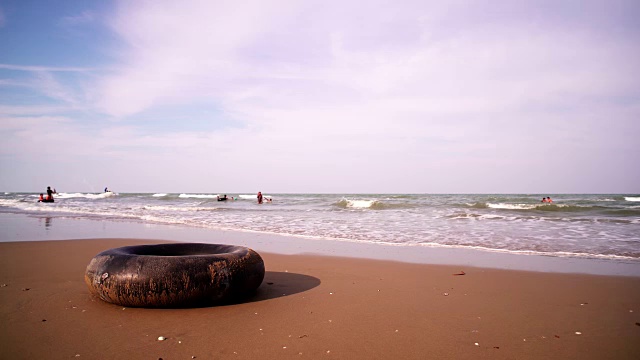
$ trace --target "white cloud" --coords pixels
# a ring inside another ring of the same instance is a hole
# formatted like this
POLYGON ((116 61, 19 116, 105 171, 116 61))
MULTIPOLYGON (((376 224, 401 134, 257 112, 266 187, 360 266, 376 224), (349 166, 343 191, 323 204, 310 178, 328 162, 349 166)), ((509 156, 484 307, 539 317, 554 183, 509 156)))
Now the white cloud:
MULTIPOLYGON (((637 125, 640 70, 634 62, 640 53, 635 36, 613 32, 615 21, 592 9, 574 19, 569 5, 563 3, 556 10, 525 3, 412 2, 350 1, 345 3, 282 1, 274 2, 122 1, 109 23, 124 45, 111 51, 118 54, 118 63, 106 74, 98 76, 87 97, 100 111, 124 120, 111 131, 106 126, 85 142, 88 133, 70 127, 53 148, 77 137, 85 155, 118 159, 118 168, 143 182, 161 174, 157 163, 176 169, 175 174, 196 171, 201 179, 217 176, 215 164, 222 162, 235 170, 220 182, 238 189, 252 189, 256 180, 276 191, 413 191, 417 192, 522 191, 519 184, 536 184, 546 189, 570 185, 586 177, 600 178, 612 158, 628 159, 630 155, 619 150, 622 143, 632 144, 639 131, 637 125), (221 110, 211 123, 230 118, 241 121, 243 128, 189 131, 178 121, 167 133, 152 135, 136 126, 154 126, 153 119, 144 125, 125 123, 142 112, 169 104, 188 109, 205 103, 221 110), (549 177, 537 171, 540 167, 555 171, 562 177, 549 177)), ((79 107, 86 97, 77 94, 48 73, 41 83, 46 94, 79 107)), ((169 177, 157 181, 167 185, 182 181, 169 177)), ((203 191, 207 180, 192 180, 203 191)), ((638 150, 637 145, 627 145, 625 151, 638 150)), ((629 177, 640 180, 637 171, 629 177)))
POLYGON ((14 70, 32 72, 88 72, 94 70, 90 68, 74 67, 62 67, 40 66, 28 66, 22 65, 4 64, 0 64, 0 69, 14 70))
POLYGON ((120 115, 132 114, 143 110, 164 99, 188 99, 206 97, 231 107, 245 99, 281 109, 320 104, 326 101, 356 104, 360 100, 378 97, 423 97, 437 100, 436 107, 466 97, 476 104, 470 112, 483 104, 501 105, 504 98, 533 94, 542 95, 566 91, 605 93, 620 90, 619 85, 635 86, 623 70, 634 69, 631 60, 638 51, 632 43, 599 43, 596 48, 590 34, 570 31, 548 33, 532 25, 524 24, 518 29, 497 26, 475 29, 472 24, 455 32, 456 36, 434 41, 428 35, 433 31, 419 20, 422 14, 430 14, 428 5, 415 14, 412 7, 389 15, 359 9, 364 20, 373 14, 376 21, 353 22, 349 15, 333 17, 346 11, 327 4, 325 10, 315 14, 294 2, 283 5, 269 4, 268 8, 245 6, 235 7, 197 1, 190 6, 164 4, 160 2, 124 3, 113 25, 129 46, 123 57, 123 70, 103 80, 101 96, 105 110, 120 115), (392 24, 399 19, 414 20, 417 31, 413 39, 394 38, 388 34, 376 34, 376 38, 359 42, 369 28, 375 29, 386 16, 392 24), (300 28, 281 28, 283 23, 305 25, 300 28), (314 53, 314 62, 305 62, 306 53, 314 53), (285 52, 275 54, 270 45, 285 52), (393 45, 394 40, 403 44, 400 48, 393 45), (615 67, 621 65, 625 68, 618 71, 615 67))
POLYGON ((95 19, 95 14, 91 11, 84 11, 77 15, 63 17, 60 21, 61 26, 75 26, 79 25, 93 22, 95 19))

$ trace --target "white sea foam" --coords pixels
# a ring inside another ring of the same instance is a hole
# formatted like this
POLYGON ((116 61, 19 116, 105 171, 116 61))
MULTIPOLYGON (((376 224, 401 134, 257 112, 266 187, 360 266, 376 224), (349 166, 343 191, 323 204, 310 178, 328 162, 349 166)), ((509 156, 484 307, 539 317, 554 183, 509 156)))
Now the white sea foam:
POLYGON ((166 193, 157 193, 152 195, 154 197, 163 197, 167 195, 166 193))
POLYGON ((170 206, 166 206, 146 205, 142 208, 146 210, 159 211, 169 211, 167 212, 176 211, 185 212, 206 211, 213 211, 219 209, 215 207, 188 207, 170 206))
POLYGON ((495 204, 491 203, 487 203, 488 208, 501 209, 517 210, 520 209, 534 209, 539 205, 531 204, 513 204, 499 203, 495 204))
MULTIPOLYGON (((22 202, 21 201, 17 199, 0 199, 0 206, 4 206, 11 207, 18 205, 22 202)), ((37 194, 32 197, 37 198, 37 194)))
MULTIPOLYGON (((543 209, 548 206, 552 206, 558 208, 566 208, 570 206, 566 204, 520 204, 492 203, 487 203, 487 207, 497 209, 520 210, 543 209)), ((576 204, 572 206, 578 207, 576 204)))
POLYGON ((181 194, 180 193, 179 198, 192 198, 209 199, 216 198, 220 195, 216 194, 212 195, 204 194, 181 194))
POLYGON ((353 208, 370 208, 378 201, 374 200, 356 200, 346 199, 345 197, 344 201, 346 201, 346 207, 353 208))
POLYGON ((88 193, 58 193, 54 196, 54 200, 55 198, 64 199, 77 198, 98 199, 102 199, 110 197, 117 195, 116 194, 112 192, 105 192, 103 193, 96 194, 88 193))
POLYGON ((632 202, 640 201, 640 197, 625 197, 625 200, 628 201, 634 201, 632 202))
MULTIPOLYGON (((257 194, 255 195, 241 194, 237 196, 239 199, 250 200, 256 200, 257 198, 257 194)), ((270 199, 273 197, 270 195, 263 195, 263 198, 266 199, 270 199)))

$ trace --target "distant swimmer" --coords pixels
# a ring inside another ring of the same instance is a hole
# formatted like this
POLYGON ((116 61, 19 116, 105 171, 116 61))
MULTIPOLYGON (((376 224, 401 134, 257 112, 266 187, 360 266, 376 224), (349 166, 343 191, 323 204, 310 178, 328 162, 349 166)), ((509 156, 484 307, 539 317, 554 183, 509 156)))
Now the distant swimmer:
POLYGON ((217 198, 218 201, 224 201, 228 200, 226 193, 225 195, 222 196, 222 197, 218 195, 217 198))
POLYGON ((53 195, 52 197, 53 192, 50 187, 47 187, 47 194, 46 198, 45 198, 43 193, 40 194, 38 202, 43 202, 45 203, 54 202, 54 200, 53 195))
POLYGON ((549 197, 547 197, 547 201, 545 202, 549 203, 553 203, 552 199, 549 197))
POLYGON ((258 204, 262 204, 263 202, 263 196, 261 192, 259 191, 257 195, 258 204))
POLYGON ((548 202, 546 201, 548 200, 544 197, 543 197, 541 202, 544 203, 548 202))

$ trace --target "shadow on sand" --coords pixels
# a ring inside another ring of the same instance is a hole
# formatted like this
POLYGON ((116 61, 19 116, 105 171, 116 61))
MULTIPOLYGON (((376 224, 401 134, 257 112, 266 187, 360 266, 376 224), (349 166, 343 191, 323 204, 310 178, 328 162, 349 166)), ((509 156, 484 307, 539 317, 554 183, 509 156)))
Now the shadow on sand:
POLYGON ((307 291, 321 285, 320 279, 307 275, 288 272, 282 272, 266 271, 264 279, 262 283, 255 293, 246 296, 238 299, 233 299, 223 302, 200 304, 195 307, 215 307, 233 305, 263 301, 287 296, 307 291))
POLYGON ((280 272, 266 271, 263 282, 254 295, 237 302, 235 303, 241 303, 261 301, 287 296, 307 291, 320 285, 321 283, 320 279, 308 275, 286 272, 280 272))
POLYGON ((320 279, 308 275, 286 272, 282 272, 266 271, 264 279, 261 285, 254 293, 238 298, 229 299, 222 302, 212 302, 208 301, 182 305, 178 306, 158 307, 145 307, 148 309, 185 309, 217 307, 242 304, 269 300, 287 296, 307 291, 321 285, 320 279))
POLYGON ((282 272, 266 271, 264 279, 261 285, 253 294, 249 294, 240 298, 235 298, 220 302, 206 302, 173 307, 178 309, 218 307, 263 301, 279 298, 307 291, 321 285, 320 279, 307 275, 288 272, 282 272))

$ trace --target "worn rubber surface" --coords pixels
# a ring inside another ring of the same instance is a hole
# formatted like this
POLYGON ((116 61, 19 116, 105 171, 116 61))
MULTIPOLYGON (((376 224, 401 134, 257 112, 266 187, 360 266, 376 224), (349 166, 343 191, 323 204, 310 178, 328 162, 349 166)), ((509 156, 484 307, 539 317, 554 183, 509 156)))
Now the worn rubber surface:
POLYGON ((93 258, 88 265, 85 274, 85 280, 91 293, 107 302, 129 307, 181 307, 214 304, 241 298, 254 292, 263 281, 265 272, 264 262, 258 253, 246 247, 214 244, 190 243, 129 246, 111 249, 100 253, 93 258))

